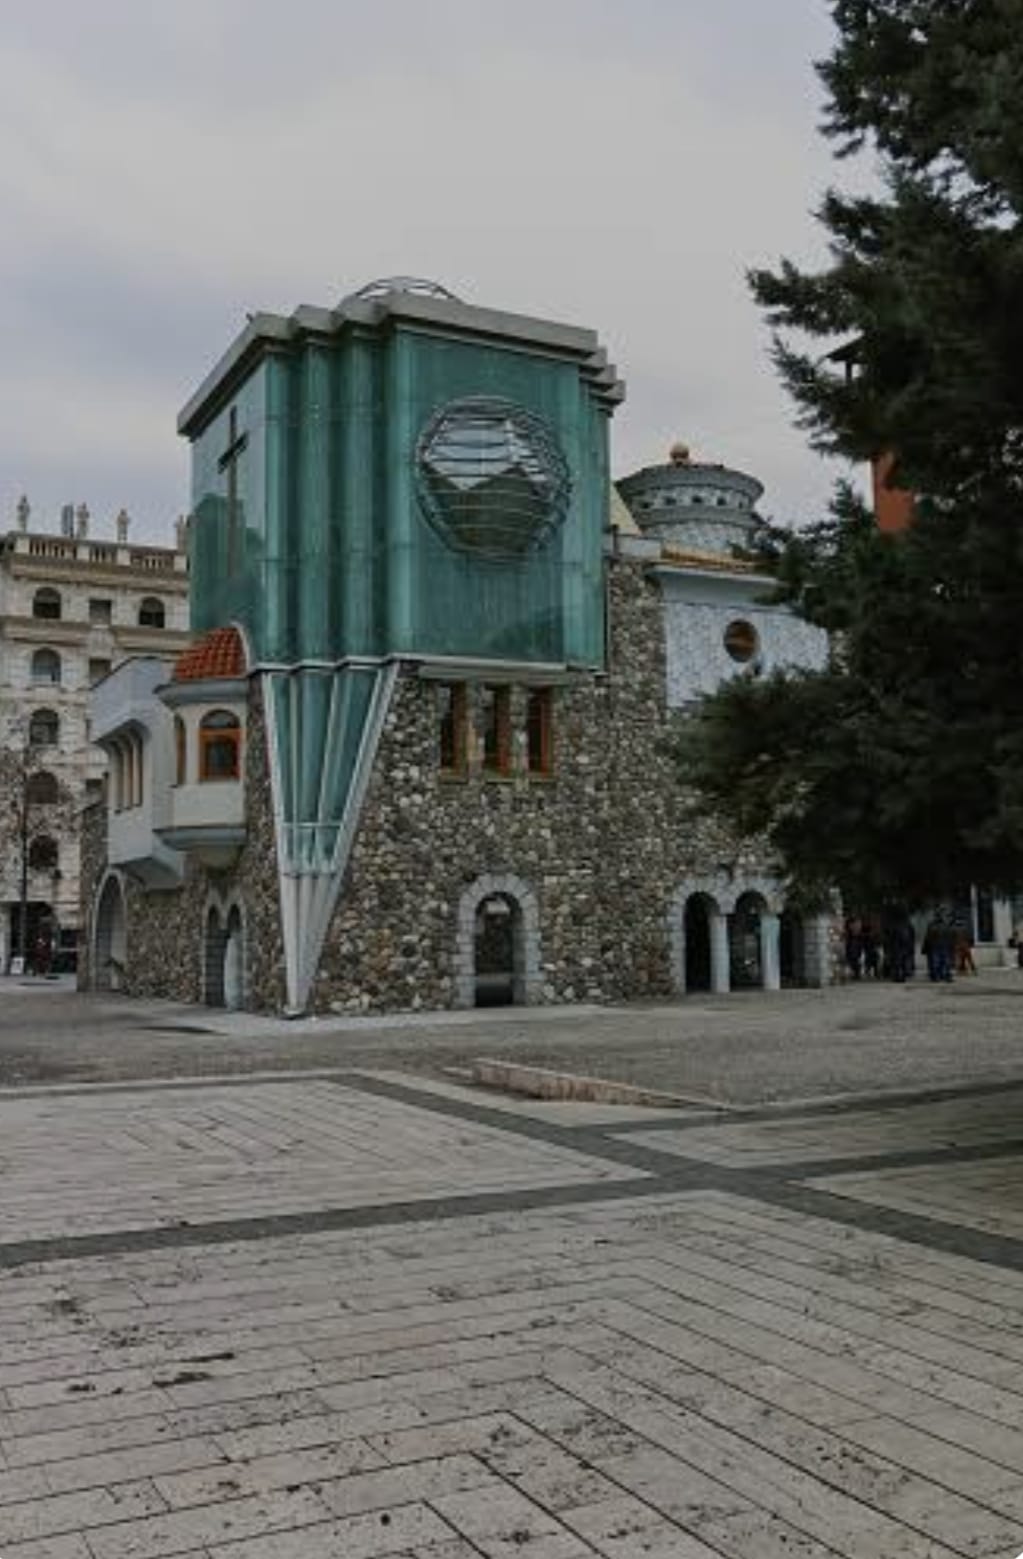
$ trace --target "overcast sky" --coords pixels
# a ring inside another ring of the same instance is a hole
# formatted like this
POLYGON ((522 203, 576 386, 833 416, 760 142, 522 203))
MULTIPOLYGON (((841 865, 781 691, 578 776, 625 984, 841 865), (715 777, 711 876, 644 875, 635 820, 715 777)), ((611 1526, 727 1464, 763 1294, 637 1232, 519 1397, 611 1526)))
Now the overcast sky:
POLYGON ((764 511, 799 522, 819 514, 839 469, 809 452, 767 359, 767 334, 744 286, 745 267, 779 259, 821 260, 824 244, 811 214, 837 170, 817 130, 822 98, 810 62, 828 51, 831 33, 827 0, 288 0, 0 0, 0 531, 9 527, 21 491, 33 504, 33 527, 55 528, 61 502, 86 500, 102 535, 121 504, 135 517, 134 535, 169 540, 172 518, 188 506, 188 452, 175 433, 175 413, 253 310, 330 303, 374 277, 402 272, 437 278, 467 300, 595 327, 627 382, 628 395, 612 426, 615 474, 661 459, 673 438, 685 437, 698 457, 734 463, 765 481, 764 511))

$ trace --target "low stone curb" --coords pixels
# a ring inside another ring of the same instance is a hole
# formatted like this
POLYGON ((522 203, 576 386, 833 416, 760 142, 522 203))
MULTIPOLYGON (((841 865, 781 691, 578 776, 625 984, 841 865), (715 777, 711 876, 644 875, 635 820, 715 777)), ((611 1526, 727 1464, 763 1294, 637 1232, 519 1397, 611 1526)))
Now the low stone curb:
POLYGON ((471 1081, 479 1085, 542 1100, 649 1106, 653 1108, 707 1107, 722 1108, 709 1100, 657 1091, 618 1081, 550 1070, 545 1068, 488 1058, 477 1058, 471 1062, 468 1070, 471 1081))

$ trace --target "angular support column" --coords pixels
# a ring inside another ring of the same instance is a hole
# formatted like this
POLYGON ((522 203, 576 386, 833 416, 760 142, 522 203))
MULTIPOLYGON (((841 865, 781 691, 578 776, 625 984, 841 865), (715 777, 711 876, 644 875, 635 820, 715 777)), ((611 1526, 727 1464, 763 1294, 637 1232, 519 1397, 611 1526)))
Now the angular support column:
POLYGON ((269 760, 273 794, 288 1015, 297 1016, 307 1011, 329 925, 334 913, 397 675, 397 663, 365 661, 336 666, 302 665, 263 672, 269 760))
POLYGON ((780 918, 775 914, 764 912, 760 918, 760 956, 763 990, 780 991, 780 918))
POLYGON ((708 911, 710 938, 711 972, 711 991, 716 994, 728 994, 731 988, 730 981, 730 954, 728 917, 718 909, 708 911))

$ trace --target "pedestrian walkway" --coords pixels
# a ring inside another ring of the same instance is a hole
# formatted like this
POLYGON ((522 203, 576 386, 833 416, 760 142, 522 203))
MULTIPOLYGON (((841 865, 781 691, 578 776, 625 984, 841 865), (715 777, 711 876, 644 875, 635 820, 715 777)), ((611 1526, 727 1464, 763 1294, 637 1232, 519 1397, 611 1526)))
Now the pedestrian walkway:
POLYGON ((373 1559, 586 1559, 1014 1559, 1023 1547, 1023 1251, 1017 1117, 1023 1089, 737 1117, 627 1109, 500 1100, 455 1084, 348 1070, 329 1077, 42 1091, 0 1100, 0 1552, 4 1559, 373 1559), (917 1174, 911 1205, 892 1187, 917 1174))

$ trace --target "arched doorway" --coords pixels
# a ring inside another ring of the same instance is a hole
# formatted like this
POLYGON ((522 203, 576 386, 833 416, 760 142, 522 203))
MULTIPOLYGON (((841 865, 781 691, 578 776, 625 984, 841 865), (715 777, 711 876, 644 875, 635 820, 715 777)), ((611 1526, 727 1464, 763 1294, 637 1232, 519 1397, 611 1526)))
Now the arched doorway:
POLYGON ((713 904, 709 896, 703 893, 695 893, 687 899, 684 907, 685 991, 710 991, 712 987, 711 915, 713 904))
POLYGON ((239 1010, 244 1006, 243 975, 243 939, 241 915, 237 906, 232 906, 227 919, 223 963, 223 990, 224 1006, 229 1010, 239 1010))
POLYGON ((206 1004, 212 1007, 225 1007, 225 953, 227 941, 227 931, 222 922, 219 910, 212 905, 207 912, 204 936, 204 999, 206 1004))
POLYGON ((475 1006, 486 1007, 517 1004, 524 999, 523 979, 523 921, 521 905, 511 894, 502 892, 489 895, 480 902, 476 910, 474 938, 475 1006))
POLYGON ((808 983, 806 953, 806 939, 803 917, 796 911, 787 906, 781 914, 779 922, 779 959, 781 984, 788 987, 803 986, 808 983))
POLYGON ((109 875, 103 885, 97 905, 95 919, 93 968, 93 987, 99 990, 119 991, 124 989, 126 970, 126 917, 122 886, 117 877, 109 875))
POLYGON ((476 878, 463 890, 458 907, 455 958, 454 1004, 462 1009, 480 1005, 532 1004, 543 999, 543 984, 540 968, 539 905, 529 883, 510 873, 486 873, 476 878))
POLYGON ((757 892, 745 892, 737 899, 734 910, 729 920, 729 946, 731 985, 733 990, 759 989, 764 985, 762 954, 761 919, 766 907, 763 897, 757 892))

